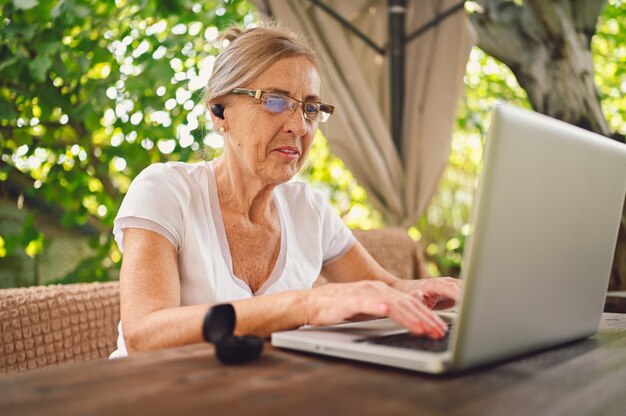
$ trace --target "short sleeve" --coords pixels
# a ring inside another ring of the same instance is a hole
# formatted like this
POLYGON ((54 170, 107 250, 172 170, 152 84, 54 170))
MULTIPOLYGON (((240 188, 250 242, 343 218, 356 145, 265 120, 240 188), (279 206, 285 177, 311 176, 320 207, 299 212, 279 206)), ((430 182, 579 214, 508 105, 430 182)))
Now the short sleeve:
POLYGON ((159 233, 169 240, 179 251, 183 240, 184 224, 183 214, 187 211, 190 199, 190 193, 189 186, 185 179, 184 175, 173 167, 166 164, 157 163, 146 168, 133 180, 124 198, 115 220, 113 233, 119 248, 123 252, 123 232, 125 228, 138 228, 145 229, 159 233))
POLYGON ((311 189, 312 202, 319 211, 321 219, 321 232, 323 255, 323 264, 327 265, 341 258, 354 244, 356 240, 351 231, 332 207, 327 201, 325 196, 320 190, 311 189))

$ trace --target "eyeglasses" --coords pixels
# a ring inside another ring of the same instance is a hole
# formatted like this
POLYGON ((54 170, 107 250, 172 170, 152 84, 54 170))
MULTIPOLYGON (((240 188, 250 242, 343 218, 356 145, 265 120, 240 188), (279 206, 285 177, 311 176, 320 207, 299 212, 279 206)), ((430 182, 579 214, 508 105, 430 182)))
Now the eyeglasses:
POLYGON ((260 90, 255 90, 240 88, 236 88, 231 91, 232 94, 246 95, 260 101, 264 109, 272 113, 280 114, 286 112, 293 113, 297 107, 301 105, 304 117, 311 121, 322 122, 326 122, 335 109, 333 105, 317 102, 302 101, 284 94, 260 90))

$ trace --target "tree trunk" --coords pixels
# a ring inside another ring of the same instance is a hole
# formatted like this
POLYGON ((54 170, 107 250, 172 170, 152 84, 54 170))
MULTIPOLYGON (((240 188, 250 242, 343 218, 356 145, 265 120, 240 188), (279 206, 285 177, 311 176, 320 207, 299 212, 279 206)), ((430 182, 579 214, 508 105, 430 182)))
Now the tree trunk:
MULTIPOLYGON (((521 5, 511 0, 476 0, 477 11, 471 14, 470 18, 479 36, 479 47, 487 53, 507 65, 515 75, 521 87, 526 91, 531 104, 536 111, 562 120, 608 137, 612 136, 602 110, 594 79, 593 61, 590 49, 591 39, 595 32, 598 18, 607 0, 525 0, 521 5)), ((626 206, 621 222, 609 289, 614 290, 626 290, 626 206)))

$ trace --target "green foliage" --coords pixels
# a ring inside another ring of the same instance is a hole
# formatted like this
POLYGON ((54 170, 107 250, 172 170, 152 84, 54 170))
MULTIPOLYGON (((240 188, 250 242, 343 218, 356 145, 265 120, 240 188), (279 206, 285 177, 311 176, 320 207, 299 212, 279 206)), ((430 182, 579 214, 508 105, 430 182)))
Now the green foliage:
POLYGON ((441 180, 438 190, 430 202, 426 211, 415 226, 429 261, 429 272, 434 275, 458 276, 465 240, 469 233, 469 223, 475 188, 480 170, 485 135, 489 127, 489 118, 493 105, 500 100, 525 108, 531 108, 525 93, 519 86, 515 77, 508 67, 486 54, 478 48, 474 48, 471 52, 468 62, 464 81, 465 91, 459 106, 449 162, 441 180))
MULTIPOLYGON (((60 222, 66 227, 74 227, 96 219, 103 234, 93 239, 94 257, 82 262, 75 272, 69 274, 66 281, 80 281, 90 278, 105 279, 111 269, 118 267, 120 256, 112 240, 110 230, 122 197, 130 182, 145 166, 158 161, 198 159, 207 135, 206 120, 200 96, 220 43, 217 39, 218 31, 233 23, 252 23, 251 6, 243 0, 169 0, 165 2, 154 0, 128 1, 67 0, 53 1, 15 0, 0 6, 0 180, 5 182, 11 169, 16 169, 35 180, 34 188, 26 190, 29 195, 63 207, 65 212, 60 222)), ((45 238, 30 219, 20 235, 3 235, 1 253, 4 257, 20 247, 33 256, 44 249, 45 238)))
MULTIPOLYGON (((0 2, 0 182, 6 181, 15 168, 35 182, 24 194, 64 208, 60 222, 67 228, 96 223, 99 233, 92 240, 93 256, 82 260, 78 267, 58 282, 105 280, 119 267, 121 256, 111 237, 112 222, 131 180, 148 164, 168 160, 197 161, 205 148, 204 157, 210 159, 220 154, 220 142, 210 129, 200 102, 201 88, 209 73, 219 44, 217 32, 234 22, 253 24, 252 6, 242 0, 144 0, 130 1, 62 0, 58 1, 16 0, 0 2)), ((465 94, 460 104, 449 163, 438 190, 424 215, 408 233, 425 246, 432 274, 457 275, 465 242, 474 190, 482 156, 482 141, 488 128, 491 107, 498 99, 529 108, 527 97, 508 68, 475 47, 467 67, 465 94)), ((600 19, 592 44, 598 88, 611 129, 623 135, 626 131, 626 8, 624 0, 610 0, 600 19)), ((350 227, 375 228, 385 225, 381 216, 368 202, 367 195, 341 161, 331 153, 322 134, 318 134, 301 177, 327 192, 332 203, 350 227)), ((33 257, 45 249, 46 237, 37 224, 36 213, 27 216, 19 233, 0 235, 0 258, 22 249, 33 257)))
MULTIPOLYGON (((521 89, 510 69, 475 47, 470 57, 465 78, 465 94, 459 109, 449 162, 437 192, 431 201, 426 212, 412 231, 415 238, 420 237, 430 263, 430 272, 434 275, 458 275, 465 239, 469 231, 469 220, 474 191, 479 172, 482 155, 482 142, 488 129, 490 109, 495 101, 505 101, 521 107, 530 108, 525 92, 521 89)), ((602 102, 603 109, 611 130, 622 136, 626 133, 626 29, 626 2, 622 0, 610 0, 600 18, 591 46, 596 73, 595 79, 602 102)))
POLYGON ((322 132, 318 130, 306 164, 299 176, 313 186, 324 191, 328 196, 329 200, 347 225, 352 228, 371 229, 379 228, 384 224, 381 214, 373 208, 367 199, 367 193, 362 187, 358 185, 356 180, 340 159, 333 155, 322 132))
POLYGON ((626 2, 622 0, 614 0, 609 2, 599 20, 591 47, 594 58, 595 79, 599 92, 604 113, 608 121, 610 129, 615 132, 623 138, 626 132, 626 83, 626 2))

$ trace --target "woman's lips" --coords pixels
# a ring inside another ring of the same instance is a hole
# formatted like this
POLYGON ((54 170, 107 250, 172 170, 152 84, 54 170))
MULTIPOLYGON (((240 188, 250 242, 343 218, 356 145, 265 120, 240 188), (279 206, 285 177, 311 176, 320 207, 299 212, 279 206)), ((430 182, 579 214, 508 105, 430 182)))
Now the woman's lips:
POLYGON ((272 150, 272 152, 275 152, 282 157, 288 160, 294 160, 299 158, 300 156, 300 152, 297 148, 284 146, 285 147, 279 147, 272 150))

